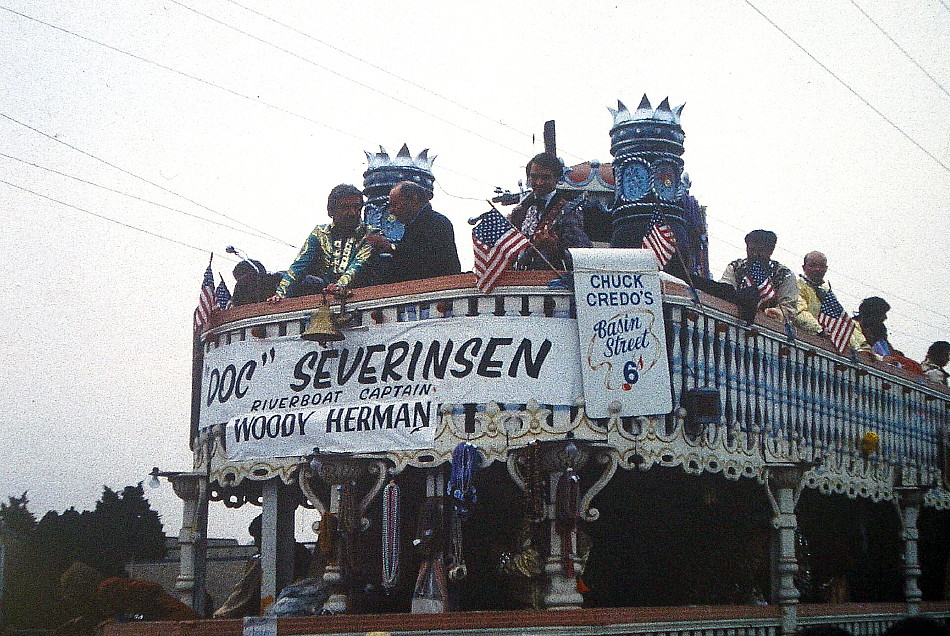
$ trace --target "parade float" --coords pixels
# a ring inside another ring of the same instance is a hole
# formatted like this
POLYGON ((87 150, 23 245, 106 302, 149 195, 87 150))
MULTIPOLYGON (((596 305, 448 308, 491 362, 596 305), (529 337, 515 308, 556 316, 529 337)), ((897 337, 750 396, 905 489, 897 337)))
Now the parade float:
MULTIPOLYGON (((244 306, 217 313, 200 333, 195 353, 191 472, 165 474, 185 504, 178 592, 184 601, 203 612, 203 550, 209 505, 263 509, 261 602, 265 609, 292 580, 294 512, 300 505, 318 510, 317 535, 326 558, 321 580, 329 592, 324 616, 108 626, 108 634, 302 634, 386 632, 497 633, 789 634, 806 625, 835 624, 860 634, 878 634, 905 614, 950 617, 945 588, 950 527, 949 390, 886 364, 839 353, 827 339, 794 333, 760 312, 752 323, 741 319, 734 305, 697 290, 692 281, 709 277, 704 211, 690 195, 683 162, 682 108, 652 107, 645 96, 638 109, 612 108, 611 164, 588 163, 566 169, 560 188, 582 195, 602 212, 596 234, 614 249, 575 250, 573 286, 551 285, 551 271, 505 271, 490 294, 480 292, 473 273, 362 288, 326 307, 320 295, 244 306), (675 278, 662 271, 640 243, 658 209, 668 219, 679 248, 675 278)), ((431 157, 367 152, 366 214, 398 240, 398 224, 386 225, 385 192, 401 179, 433 187, 431 157)))

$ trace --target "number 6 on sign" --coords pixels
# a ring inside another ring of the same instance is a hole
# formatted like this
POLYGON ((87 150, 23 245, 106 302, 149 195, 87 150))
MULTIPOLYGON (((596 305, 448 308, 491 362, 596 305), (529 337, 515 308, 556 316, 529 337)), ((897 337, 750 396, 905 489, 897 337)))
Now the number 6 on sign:
POLYGON ((637 362, 631 360, 625 363, 623 371, 625 382, 631 385, 636 384, 639 379, 639 374, 637 362))

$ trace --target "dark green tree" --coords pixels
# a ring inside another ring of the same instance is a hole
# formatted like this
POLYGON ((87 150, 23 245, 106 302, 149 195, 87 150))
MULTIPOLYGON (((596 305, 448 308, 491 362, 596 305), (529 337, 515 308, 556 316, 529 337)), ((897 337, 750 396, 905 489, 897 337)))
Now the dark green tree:
POLYGON ((37 522, 35 517, 28 507, 29 500, 26 491, 20 497, 10 496, 7 502, 0 502, 0 542, 4 547, 4 561, 2 611, 4 625, 20 624, 29 619, 30 612, 35 609, 31 600, 37 590, 36 581, 31 577, 35 555, 31 541, 37 522))
POLYGON ((49 511, 37 522, 35 517, 27 508, 28 501, 26 493, 18 497, 10 497, 8 503, 0 503, 0 537, 8 547, 7 577, 4 604, 4 625, 17 628, 52 628, 72 617, 71 609, 65 605, 59 587, 60 576, 75 561, 80 561, 100 572, 103 577, 123 576, 124 565, 132 561, 158 559, 165 557, 165 540, 160 517, 148 504, 141 482, 135 486, 127 486, 119 492, 104 485, 102 495, 94 510, 79 512, 72 507, 60 513, 49 511))
POLYGON ((107 576, 116 576, 122 573, 124 565, 132 561, 159 559, 165 557, 165 538, 160 517, 156 511, 152 510, 144 494, 142 482, 134 486, 126 486, 120 493, 104 485, 103 493, 94 510, 82 526, 84 532, 81 559, 107 576))
POLYGON ((17 535, 27 536, 35 527, 37 523, 36 518, 27 508, 29 501, 26 491, 18 497, 10 496, 8 502, 0 502, 0 527, 17 535))

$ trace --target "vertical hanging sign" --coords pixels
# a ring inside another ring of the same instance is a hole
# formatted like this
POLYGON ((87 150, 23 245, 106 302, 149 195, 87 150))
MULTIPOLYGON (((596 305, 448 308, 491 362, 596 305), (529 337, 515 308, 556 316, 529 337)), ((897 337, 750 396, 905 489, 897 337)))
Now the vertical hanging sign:
POLYGON ((671 388, 660 282, 655 258, 650 250, 630 249, 571 249, 574 265, 575 297, 582 373, 587 416, 596 418, 609 416, 608 407, 613 402, 619 403, 621 416, 664 414, 672 410, 671 388))

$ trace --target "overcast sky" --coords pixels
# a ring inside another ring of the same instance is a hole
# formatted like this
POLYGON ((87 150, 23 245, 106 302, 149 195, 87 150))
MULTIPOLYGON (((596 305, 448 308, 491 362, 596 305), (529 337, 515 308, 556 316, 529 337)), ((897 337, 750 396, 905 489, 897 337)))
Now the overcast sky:
MULTIPOLYGON (((2 498, 28 490, 33 512, 92 507, 104 484, 117 488, 142 480, 153 464, 170 471, 191 468, 188 448, 191 321, 202 273, 213 250, 215 271, 233 285, 225 246, 234 244, 273 270, 286 268, 314 224, 325 221, 326 194, 337 182, 361 183, 366 150, 430 149, 438 184, 433 206, 454 220, 464 269, 472 265, 468 217, 483 211, 495 185, 514 189, 527 159, 541 149, 542 123, 556 119, 559 153, 568 164, 593 159, 609 162, 609 107, 619 99, 634 108, 645 92, 656 106, 667 95, 674 106, 685 102, 686 164, 695 195, 708 209, 714 275, 742 252, 743 234, 760 226, 778 232, 776 258, 798 271, 804 253, 817 248, 829 255, 829 279, 847 311, 872 294, 889 299, 892 343, 919 360, 931 341, 950 338, 950 306, 944 286, 950 263, 946 230, 950 205, 950 4, 945 0, 614 2, 348 2, 228 0, 47 1, 0 0, 0 275, 5 282, 0 375, 0 481, 2 498)), ((177 534, 182 513, 170 487, 146 492, 162 515, 167 533, 177 534)), ((211 534, 232 535, 250 513, 213 509, 211 534)))

